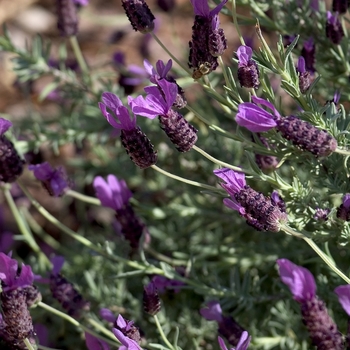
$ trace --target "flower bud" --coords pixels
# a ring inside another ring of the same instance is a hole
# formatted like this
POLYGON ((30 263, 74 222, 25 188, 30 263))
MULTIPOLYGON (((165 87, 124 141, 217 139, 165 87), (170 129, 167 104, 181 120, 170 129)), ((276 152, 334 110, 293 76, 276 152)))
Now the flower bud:
POLYGON ((144 34, 154 31, 154 22, 155 18, 149 8, 147 4, 144 0, 122 0, 122 5, 129 20, 132 26, 135 31, 139 31, 144 34))
POLYGON ((145 312, 151 315, 155 315, 159 312, 161 308, 160 299, 158 295, 157 289, 154 284, 155 283, 151 282, 146 286, 144 287, 143 298, 143 307, 145 312))
POLYGON ((78 23, 77 10, 76 6, 72 0, 57 0, 57 9, 58 19, 57 26, 60 31, 61 36, 68 37, 76 35, 78 31, 78 23))

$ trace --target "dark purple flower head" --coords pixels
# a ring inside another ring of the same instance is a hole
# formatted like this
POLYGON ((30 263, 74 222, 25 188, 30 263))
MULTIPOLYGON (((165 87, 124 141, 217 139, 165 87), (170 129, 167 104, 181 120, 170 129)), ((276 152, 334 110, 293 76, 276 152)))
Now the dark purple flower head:
POLYGON ((108 92, 104 92, 102 95, 102 102, 98 104, 101 111, 104 117, 106 118, 110 125, 119 130, 132 130, 136 128, 136 118, 131 116, 127 108, 123 106, 122 102, 115 94, 108 92), (117 122, 113 116, 107 111, 107 107, 112 112, 119 122, 117 122))
POLYGON ((349 2, 346 0, 333 0, 332 3, 332 11, 334 12, 338 12, 340 14, 345 14, 347 11, 348 5, 349 7, 349 2))
POLYGON ((238 125, 242 126, 253 132, 265 132, 277 126, 276 120, 279 120, 281 117, 279 113, 276 109, 273 104, 261 98, 256 97, 252 95, 252 100, 254 103, 247 102, 241 103, 238 107, 238 112, 235 119, 238 125), (273 115, 267 112, 262 108, 255 104, 260 104, 267 107, 273 111, 273 115))
MULTIPOLYGON (((248 333, 247 331, 243 331, 243 332, 237 345, 235 348, 231 348, 230 350, 247 350, 250 343, 251 338, 248 333)), ((220 337, 218 337, 218 341, 221 349, 224 350, 228 350, 228 349, 225 344, 223 339, 220 337)))
POLYGON ((348 194, 345 194, 342 200, 342 204, 337 208, 337 217, 345 221, 349 221, 350 219, 350 193, 346 193, 348 194))
POLYGON ((215 300, 214 300, 207 302, 205 307, 200 309, 200 313, 202 317, 209 321, 215 321, 219 323, 222 322, 223 318, 222 314, 222 310, 219 302, 215 300))
POLYGON ((138 96, 137 98, 128 97, 128 101, 133 113, 139 115, 152 119, 160 115, 166 115, 171 108, 176 98, 178 89, 176 83, 171 83, 163 79, 158 81, 161 90, 156 86, 149 86, 144 89, 147 94, 146 99, 142 96, 138 96))
POLYGON ((309 88, 311 84, 310 76, 310 72, 306 70, 305 60, 303 56, 300 56, 298 60, 297 73, 298 71, 299 81, 299 88, 302 94, 303 93, 304 94, 309 88))
POLYGON ((340 44, 340 43, 344 36, 344 31, 341 23, 338 17, 339 17, 337 11, 334 15, 329 11, 327 11, 326 33, 327 38, 329 38, 331 42, 337 45, 340 44))
POLYGON ((122 0, 122 5, 130 22, 132 26, 135 31, 139 31, 144 34, 154 31, 155 26, 154 22, 155 18, 153 14, 150 10, 145 0, 122 0))
POLYGON ((107 343, 101 339, 95 337, 89 333, 87 332, 85 332, 85 340, 88 350, 109 350, 110 348, 108 344, 109 343, 107 343))
POLYGON ((143 297, 143 307, 145 312, 151 315, 155 315, 159 312, 161 308, 160 299, 158 293, 158 291, 154 282, 150 281, 144 288, 143 297))
POLYGON ((350 285, 348 284, 349 285, 338 286, 334 291, 337 295, 340 303, 347 314, 350 316, 350 285))
POLYGON ((19 267, 17 261, 9 256, 1 252, 0 255, 0 279, 2 282, 2 291, 10 291, 15 290, 19 288, 27 287, 32 285, 34 280, 34 275, 32 271, 30 266, 26 266, 23 264, 19 267))
POLYGON ((306 70, 312 73, 314 73, 316 69, 315 68, 315 52, 316 50, 313 38, 311 37, 306 41, 304 42, 303 47, 301 52, 301 56, 304 57, 306 70))
POLYGON ((43 162, 45 163, 33 165, 29 165, 28 169, 33 171, 35 177, 42 182, 43 186, 47 189, 50 195, 57 197, 62 196, 69 187, 69 183, 68 182, 66 173, 63 167, 61 166, 57 168, 53 168, 48 162, 43 162))
POLYGON ((240 46, 237 51, 237 56, 239 60, 238 65, 238 79, 240 83, 241 87, 252 88, 257 89, 260 83, 259 78, 259 72, 257 64, 254 60, 251 59, 253 51, 249 46, 240 46))
POLYGON ((171 69, 172 65, 172 61, 170 58, 165 66, 164 62, 162 60, 158 60, 156 64, 156 69, 152 66, 148 60, 144 60, 144 66, 146 70, 150 76, 150 80, 153 84, 157 84, 159 79, 166 79, 168 74, 171 69))
POLYGON ((132 193, 127 186, 126 182, 123 180, 118 180, 117 176, 111 175, 107 175, 107 182, 100 176, 98 176, 94 179, 93 184, 94 190, 95 188, 96 195, 100 200, 102 205, 113 209, 118 210, 124 207, 129 201, 132 196, 132 193))
POLYGON ((224 0, 220 3, 212 10, 210 10, 207 0, 191 0, 192 6, 193 6, 195 15, 203 17, 210 19, 214 19, 214 17, 218 15, 218 14, 227 2, 229 0, 224 0))
POLYGON ((316 295, 316 286, 314 278, 310 271, 303 267, 296 265, 290 261, 286 259, 278 259, 277 263, 279 267, 279 272, 282 282, 287 285, 293 295, 295 300, 300 303, 304 303, 313 299, 316 295))

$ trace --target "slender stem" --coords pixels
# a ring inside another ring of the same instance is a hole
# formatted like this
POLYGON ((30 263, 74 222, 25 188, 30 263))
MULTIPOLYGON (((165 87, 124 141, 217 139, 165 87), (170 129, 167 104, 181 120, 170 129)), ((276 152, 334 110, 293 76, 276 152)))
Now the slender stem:
POLYGON ((181 260, 173 259, 158 252, 149 246, 149 247, 146 248, 146 252, 147 252, 155 258, 160 261, 162 261, 167 263, 170 265, 172 265, 183 266, 187 264, 187 261, 185 260, 181 260))
POLYGON ((219 190, 215 187, 208 185, 204 184, 194 181, 189 180, 175 175, 164 170, 155 165, 150 166, 155 170, 169 177, 182 182, 189 184, 193 186, 200 187, 210 190, 214 191, 218 191, 219 190))
POLYGON ((232 166, 232 165, 221 161, 213 157, 204 151, 200 148, 194 145, 193 148, 195 150, 202 155, 216 164, 229 168, 237 172, 248 174, 248 175, 252 175, 252 172, 249 171, 241 168, 240 167, 232 166))
POLYGON ((191 71, 182 64, 167 48, 161 41, 154 32, 149 32, 156 41, 162 48, 183 70, 191 76, 193 76, 192 75, 191 71))
POLYGON ((113 334, 113 339, 110 333, 108 336, 112 338, 115 342, 111 342, 110 340, 103 337, 99 334, 93 331, 87 327, 83 325, 76 320, 70 316, 42 302, 40 302, 36 305, 62 318, 66 320, 75 326, 82 329, 86 332, 92 335, 97 338, 102 339, 112 345, 116 345, 117 341, 117 340, 113 334))
POLYGON ((89 317, 85 319, 94 327, 103 333, 108 337, 110 338, 114 341, 116 341, 116 338, 114 334, 110 331, 105 328, 102 324, 95 320, 89 317))
POLYGON ((25 338, 24 341, 25 344, 28 350, 34 350, 34 348, 28 339, 29 338, 25 338))
POLYGON ((210 121, 204 117, 199 113, 197 112, 191 107, 187 104, 185 108, 186 108, 193 113, 196 117, 209 126, 211 126, 212 125, 210 121))
POLYGON ((101 204, 100 200, 94 197, 88 196, 80 193, 73 190, 69 190, 65 192, 65 195, 67 195, 77 199, 84 202, 95 205, 100 206, 101 206, 101 204))
POLYGON ((319 256, 328 266, 331 269, 347 283, 350 284, 350 278, 347 277, 342 271, 338 269, 333 261, 317 246, 313 240, 287 226, 282 226, 281 229, 290 234, 296 237, 303 239, 319 256))
POLYGON ((245 42, 240 30, 240 26, 238 24, 236 8, 236 1, 234 0, 232 0, 232 14, 233 22, 238 34, 240 41, 242 45, 245 45, 245 42))
POLYGON ((169 349, 176 350, 173 346, 169 341, 164 333, 162 328, 159 322, 157 315, 154 315, 153 317, 155 321, 157 328, 164 342, 169 348, 169 349))
POLYGON ((222 69, 223 74, 226 86, 229 87, 230 85, 229 79, 226 71, 226 68, 221 56, 219 56, 218 59, 220 65, 222 69))
POLYGON ((75 56, 83 73, 88 74, 89 74, 89 69, 83 56, 78 42, 76 36, 71 36, 69 39, 75 56))
POLYGON ((27 225, 17 207, 10 192, 9 188, 6 184, 3 188, 3 192, 7 202, 14 217, 20 231, 24 237, 26 242, 33 250, 44 262, 46 266, 51 266, 49 259, 43 253, 33 237, 27 225))
POLYGON ((346 155, 348 156, 350 155, 350 151, 341 149, 339 148, 335 148, 337 149, 333 152, 340 154, 346 155))

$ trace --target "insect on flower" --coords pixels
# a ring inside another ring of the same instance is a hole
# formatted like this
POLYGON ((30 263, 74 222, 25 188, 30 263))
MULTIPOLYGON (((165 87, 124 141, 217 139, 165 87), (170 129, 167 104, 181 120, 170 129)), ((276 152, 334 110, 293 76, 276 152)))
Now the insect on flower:
POLYGON ((208 74, 210 71, 210 67, 211 67, 210 63, 206 62, 200 65, 198 69, 194 70, 192 77, 194 79, 199 79, 203 76, 208 74))

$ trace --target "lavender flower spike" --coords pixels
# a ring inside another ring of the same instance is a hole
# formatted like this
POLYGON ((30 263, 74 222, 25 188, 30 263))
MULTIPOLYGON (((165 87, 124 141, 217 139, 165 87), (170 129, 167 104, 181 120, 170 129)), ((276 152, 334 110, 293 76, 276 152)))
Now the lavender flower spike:
POLYGON ((132 26, 135 31, 139 31, 144 34, 148 33, 153 31, 155 26, 154 23, 155 18, 153 14, 150 10, 145 0, 122 0, 122 5, 129 20, 132 26))
POLYGON ((290 261, 286 259, 279 259, 277 262, 282 282, 286 284, 292 293, 294 298, 301 306, 301 311, 304 323, 308 330, 312 343, 316 346, 318 350, 342 350, 344 349, 342 336, 332 318, 329 315, 325 303, 316 296, 316 286, 315 281, 311 273, 306 269, 300 266, 294 264, 290 261))
POLYGON ((246 223, 259 231, 267 231, 278 232, 283 224, 287 222, 287 214, 281 208, 281 204, 277 203, 269 197, 265 197, 263 194, 258 192, 246 185, 244 173, 239 173, 227 168, 222 169, 214 170, 214 174, 226 182, 220 185, 226 190, 231 197, 231 199, 225 198, 223 202, 228 207, 239 212, 240 215, 246 219, 246 223))
POLYGON ((235 119, 238 125, 242 126, 253 132, 265 132, 277 126, 276 120, 282 118, 276 109, 273 104, 261 98, 255 97, 253 95, 252 100, 254 103, 247 102, 241 103, 238 107, 238 112, 235 119), (257 103, 267 107, 273 111, 274 115, 267 112, 262 108, 256 105, 257 103))
POLYGON ((238 79, 240 83, 241 87, 252 88, 257 89, 260 83, 259 78, 259 72, 257 64, 254 60, 251 59, 253 51, 249 46, 240 46, 237 51, 237 56, 239 61, 238 64, 238 79))
POLYGON ((0 181, 9 183, 14 181, 22 174, 24 161, 20 157, 12 142, 3 134, 13 125, 10 121, 4 118, 0 118, 0 181))
POLYGON ((342 203, 337 209, 337 211, 336 216, 340 219, 344 220, 345 221, 350 221, 350 193, 346 193, 343 198, 342 203))
POLYGON ((157 152, 155 152, 153 146, 148 138, 136 124, 136 117, 131 117, 128 110, 117 96, 109 92, 104 92, 102 95, 102 102, 99 103, 99 107, 102 113, 109 123, 115 128, 121 131, 121 142, 130 158, 136 165, 142 169, 149 167, 155 164, 157 160, 157 152), (110 110, 119 121, 118 123, 107 110, 108 107, 110 110))
POLYGON ((131 192, 128 188, 124 180, 119 180, 113 175, 108 175, 107 182, 101 177, 97 176, 94 180, 93 185, 97 196, 100 200, 102 205, 111 208, 115 210, 115 216, 121 228, 121 232, 127 241, 128 240, 132 249, 137 251, 142 234, 145 230, 145 226, 135 213, 132 206, 130 205, 129 201, 132 196, 131 192))
POLYGON ((299 77, 299 88, 302 94, 303 93, 304 94, 309 88, 311 84, 310 77, 310 72, 306 70, 305 65, 305 61, 304 57, 300 56, 298 60, 298 65, 297 70, 299 77))
POLYGON ((47 162, 43 162, 45 163, 34 165, 29 165, 28 169, 33 171, 35 177, 42 182, 42 184, 46 189, 51 196, 59 197, 63 195, 65 191, 70 187, 67 180, 67 176, 63 167, 59 167, 55 169, 47 162))
POLYGON ((186 152, 190 150, 197 141, 197 130, 185 120, 181 114, 171 108, 177 96, 178 90, 177 85, 164 79, 158 80, 158 86, 151 86, 144 88, 147 93, 146 99, 139 95, 136 99, 129 96, 128 100, 133 112, 136 114, 152 119, 158 116, 162 128, 168 136, 179 152, 186 152))
MULTIPOLYGON (((251 340, 251 338, 249 335, 247 331, 243 331, 243 332, 237 345, 235 348, 231 348, 230 350, 247 350, 251 340)), ((223 339, 220 337, 218 337, 218 341, 221 349, 224 350, 228 350, 228 349, 225 344, 223 339)))
POLYGON ((226 4, 227 0, 223 0, 217 7, 210 11, 207 0, 190 0, 194 8, 195 16, 194 24, 192 28, 192 39, 189 43, 190 50, 188 63, 190 68, 194 68, 193 77, 194 79, 198 79, 204 75, 209 73, 217 68, 218 64, 217 57, 223 54, 224 51, 227 47, 226 39, 223 30, 219 26, 218 14, 225 4, 226 4))
POLYGON ((344 31, 341 23, 338 17, 338 13, 336 12, 334 16, 330 11, 327 11, 326 33, 327 38, 329 38, 331 42, 337 45, 340 44, 340 43, 344 36, 344 31))

